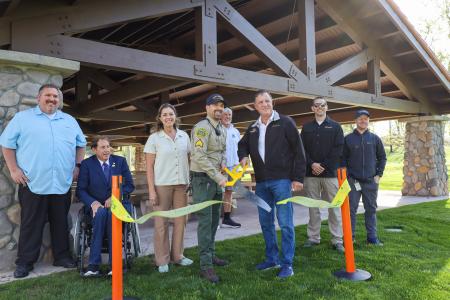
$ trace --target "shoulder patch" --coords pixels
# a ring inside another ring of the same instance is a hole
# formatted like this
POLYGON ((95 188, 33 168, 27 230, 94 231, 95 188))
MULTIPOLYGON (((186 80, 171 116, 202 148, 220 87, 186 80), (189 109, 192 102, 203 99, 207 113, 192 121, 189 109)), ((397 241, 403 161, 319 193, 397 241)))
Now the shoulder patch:
POLYGON ((197 128, 195 131, 195 136, 199 138, 202 138, 207 136, 207 130, 204 128, 197 128))
POLYGON ((197 147, 202 148, 204 145, 203 141, 199 138, 195 143, 195 147, 197 147))

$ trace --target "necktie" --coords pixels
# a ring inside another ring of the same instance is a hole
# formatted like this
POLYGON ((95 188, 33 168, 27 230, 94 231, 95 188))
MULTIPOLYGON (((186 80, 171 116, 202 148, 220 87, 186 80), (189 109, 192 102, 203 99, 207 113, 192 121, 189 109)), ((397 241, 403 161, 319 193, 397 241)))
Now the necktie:
POLYGON ((102 165, 103 169, 103 171, 106 181, 109 181, 110 174, 109 173, 109 166, 105 161, 102 165))

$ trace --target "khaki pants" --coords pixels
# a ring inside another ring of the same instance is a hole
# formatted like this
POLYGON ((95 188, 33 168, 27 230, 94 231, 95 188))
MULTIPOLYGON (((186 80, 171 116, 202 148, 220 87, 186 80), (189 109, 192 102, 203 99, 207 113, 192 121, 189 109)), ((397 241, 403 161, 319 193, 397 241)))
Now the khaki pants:
MULTIPOLYGON (((306 196, 315 199, 325 200, 326 201, 331 202, 339 189, 337 178, 306 177, 304 181, 304 188, 306 196)), ((330 208, 328 211, 328 219, 329 229, 332 236, 332 244, 342 243, 342 239, 343 235, 342 230, 342 221, 340 208, 330 208)), ((319 243, 320 241, 321 217, 319 208, 309 208, 309 222, 307 228, 307 234, 310 241, 319 243)))
MULTIPOLYGON (((171 261, 175 262, 181 260, 183 256, 184 246, 183 247, 184 232, 186 221, 186 216, 182 216, 174 219, 173 226, 171 248, 169 241, 169 226, 167 218, 157 217, 154 218, 154 245, 155 261, 157 266, 168 264, 171 261)), ((172 185, 168 186, 156 186, 156 191, 159 202, 159 205, 154 207, 154 211, 162 210, 162 211, 184 207, 187 205, 186 185, 172 185)))

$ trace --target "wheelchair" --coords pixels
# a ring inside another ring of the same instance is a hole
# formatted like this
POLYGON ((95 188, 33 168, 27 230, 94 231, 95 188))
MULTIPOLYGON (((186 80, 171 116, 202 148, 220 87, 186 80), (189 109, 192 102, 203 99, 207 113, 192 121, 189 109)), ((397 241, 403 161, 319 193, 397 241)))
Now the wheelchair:
MULTIPOLYGON (((91 246, 92 230, 92 217, 89 210, 84 206, 79 210, 75 226, 74 247, 73 251, 74 257, 77 263, 77 268, 80 274, 83 275, 85 270, 85 257, 86 249, 91 246)), ((138 257, 141 252, 139 230, 137 223, 129 223, 123 222, 123 231, 122 236, 123 240, 122 245, 122 251, 124 263, 124 268, 131 268, 132 262, 134 258, 138 257)), ((109 253, 109 243, 108 238, 105 234, 103 241, 101 253, 109 253)), ((137 211, 135 206, 131 204, 131 210, 130 214, 135 220, 137 217, 137 211)))

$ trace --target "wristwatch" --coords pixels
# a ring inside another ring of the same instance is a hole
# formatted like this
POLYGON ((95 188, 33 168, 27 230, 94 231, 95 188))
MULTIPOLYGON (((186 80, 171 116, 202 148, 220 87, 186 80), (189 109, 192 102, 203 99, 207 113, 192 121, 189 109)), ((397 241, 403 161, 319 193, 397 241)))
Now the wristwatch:
POLYGON ((76 163, 76 167, 80 168, 81 167, 81 163, 76 163))

